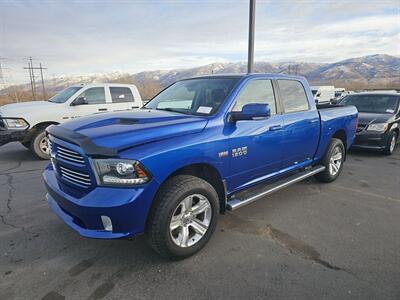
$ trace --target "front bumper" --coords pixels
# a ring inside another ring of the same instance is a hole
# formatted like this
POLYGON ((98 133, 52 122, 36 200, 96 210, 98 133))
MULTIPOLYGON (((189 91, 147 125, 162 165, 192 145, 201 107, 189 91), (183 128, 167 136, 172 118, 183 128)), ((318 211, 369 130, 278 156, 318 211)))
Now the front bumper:
POLYGON ((1 146, 14 141, 23 141, 26 137, 28 133, 28 130, 16 130, 0 129, 0 146, 1 146))
POLYGON ((352 148, 363 149, 378 150, 382 150, 386 147, 387 139, 388 135, 385 133, 371 133, 364 131, 363 132, 357 133, 352 148))
POLYGON ((158 184, 154 179, 145 186, 130 188, 121 188, 97 187, 88 193, 79 198, 74 197, 64 192, 62 186, 58 183, 55 173, 50 166, 43 172, 43 176, 48 194, 46 196, 50 207, 65 223, 84 237, 104 239, 109 239, 120 238, 135 235, 144 232, 147 218, 158 184), (106 216, 111 219, 113 227, 113 231, 106 231, 101 220, 101 216, 106 216))

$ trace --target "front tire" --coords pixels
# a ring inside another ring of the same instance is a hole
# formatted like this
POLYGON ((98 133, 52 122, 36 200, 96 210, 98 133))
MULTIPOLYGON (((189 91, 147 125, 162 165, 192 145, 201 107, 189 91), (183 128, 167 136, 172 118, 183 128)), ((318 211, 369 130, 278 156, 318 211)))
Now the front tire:
POLYGON ((219 203, 218 196, 214 188, 207 182, 197 177, 186 175, 178 175, 168 180, 161 188, 157 195, 152 208, 146 230, 146 234, 148 242, 153 249, 161 255, 170 259, 182 259, 190 256, 202 249, 209 240, 216 227, 219 211, 219 203))
POLYGON ((345 156, 345 148, 343 143, 340 139, 332 138, 327 152, 321 162, 322 165, 325 166, 325 170, 315 175, 316 179, 322 182, 328 183, 334 181, 340 174, 343 168, 343 164, 345 156))
POLYGON ((48 160, 50 158, 49 154, 49 150, 48 143, 45 131, 45 128, 41 128, 43 129, 38 129, 38 130, 34 135, 31 141, 30 148, 33 153, 39 158, 44 160, 48 160))
POLYGON ((397 141, 397 136, 396 132, 392 131, 389 135, 389 136, 387 140, 385 148, 383 151, 384 154, 387 155, 391 155, 394 151, 397 141))

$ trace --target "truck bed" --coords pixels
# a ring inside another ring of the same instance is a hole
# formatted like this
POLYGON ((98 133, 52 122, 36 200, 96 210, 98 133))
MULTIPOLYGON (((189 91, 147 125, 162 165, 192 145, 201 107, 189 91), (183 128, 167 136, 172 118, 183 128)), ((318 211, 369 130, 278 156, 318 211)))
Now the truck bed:
POLYGON ((332 104, 323 104, 321 105, 317 105, 317 109, 320 117, 321 122, 320 131, 320 140, 319 145, 317 151, 315 155, 315 160, 319 160, 323 157, 324 153, 327 148, 328 144, 333 133, 338 132, 344 136, 346 141, 347 141, 345 147, 348 149, 352 144, 355 137, 355 129, 357 125, 358 111, 354 106, 344 106, 332 104), (349 132, 354 132, 350 137, 345 134, 349 132))

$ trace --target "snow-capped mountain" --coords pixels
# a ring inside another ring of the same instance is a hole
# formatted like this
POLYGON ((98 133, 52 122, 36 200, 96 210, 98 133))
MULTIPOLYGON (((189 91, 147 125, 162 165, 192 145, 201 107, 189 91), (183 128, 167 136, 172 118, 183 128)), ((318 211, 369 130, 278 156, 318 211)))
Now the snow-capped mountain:
MULTIPOLYGON (((263 62, 255 62, 254 72, 295 74, 304 76, 313 84, 320 84, 342 86, 346 87, 355 86, 361 88, 384 88, 388 87, 393 88, 400 88, 400 57, 381 54, 377 54, 356 58, 352 58, 333 63, 316 63, 294 62, 273 63, 263 62)), ((182 69, 147 71, 133 74, 117 72, 102 74, 93 74, 78 76, 62 76, 45 81, 46 90, 51 94, 73 84, 104 82, 110 82, 133 83, 137 84, 140 89, 150 84, 155 85, 161 88, 177 80, 200 75, 231 73, 246 73, 247 64, 244 62, 239 62, 235 63, 215 63, 198 67, 186 69, 182 69)), ((18 86, 19 89, 26 90, 30 90, 30 85, 26 84, 18 86)), ((14 87, 9 87, 0 91, 1 95, 14 87)))

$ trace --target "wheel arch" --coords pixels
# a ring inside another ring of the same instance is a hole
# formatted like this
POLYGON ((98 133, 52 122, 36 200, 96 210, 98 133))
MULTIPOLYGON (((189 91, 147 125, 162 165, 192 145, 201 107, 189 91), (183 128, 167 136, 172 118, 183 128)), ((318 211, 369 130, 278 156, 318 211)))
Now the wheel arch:
POLYGON ((60 123, 53 121, 49 121, 45 122, 41 122, 36 124, 31 128, 30 128, 28 133, 25 139, 24 138, 24 142, 29 142, 40 129, 45 128, 51 125, 59 125, 60 123))
POLYGON ((341 140, 344 146, 345 156, 344 160, 345 158, 346 160, 347 152, 347 137, 346 133, 344 129, 338 129, 332 136, 332 138, 335 138, 341 140))
POLYGON ((191 175, 202 179, 211 184, 216 191, 218 195, 220 206, 220 212, 223 213, 225 212, 226 198, 226 190, 224 181, 221 176, 219 172, 215 167, 210 164, 204 163, 193 163, 180 167, 171 173, 160 185, 159 190, 168 179, 178 175, 191 175))
POLYGON ((397 127, 396 127, 393 129, 391 130, 396 133, 397 137, 396 136, 397 140, 400 136, 400 130, 398 125, 397 127))

